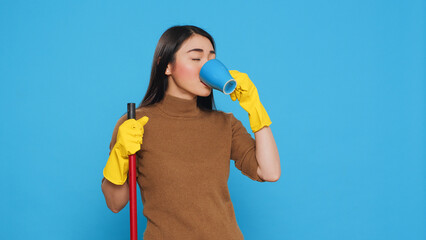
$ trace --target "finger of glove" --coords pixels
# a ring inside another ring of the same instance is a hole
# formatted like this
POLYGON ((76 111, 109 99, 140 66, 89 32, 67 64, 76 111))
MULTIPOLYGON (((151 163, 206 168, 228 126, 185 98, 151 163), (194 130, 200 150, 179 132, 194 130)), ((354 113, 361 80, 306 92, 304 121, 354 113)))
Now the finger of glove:
POLYGON ((241 85, 240 72, 236 70, 229 70, 229 72, 232 78, 236 81, 237 85, 236 87, 237 87, 241 85))
POLYGON ((142 140, 142 134, 137 134, 139 135, 128 135, 121 141, 127 146, 125 147, 133 145, 141 144, 142 140))
POLYGON ((133 139, 122 139, 124 140, 116 143, 118 144, 116 144, 123 157, 133 154, 140 150, 141 143, 140 145, 139 141, 141 140, 133 139))
POLYGON ((237 84, 237 88, 238 87, 242 90, 248 90, 250 86, 252 83, 250 79, 246 73, 243 73, 236 70, 229 70, 230 73, 234 80, 236 80, 237 84))
POLYGON ((241 88, 241 81, 239 77, 240 72, 236 70, 229 70, 229 72, 233 78, 237 83, 236 85, 237 85, 235 89, 230 95, 231 99, 234 101, 239 100, 240 93, 239 91, 241 88))
POLYGON ((241 98, 241 93, 242 95, 241 89, 237 89, 235 92, 235 95, 238 100, 242 99, 241 98))
POLYGON ((234 101, 237 99, 236 96, 236 90, 234 90, 230 95, 230 96, 233 102, 234 101))
POLYGON ((143 128, 139 122, 138 122, 134 119, 127 119, 119 128, 119 133, 121 133, 121 135, 126 135, 138 136, 142 134, 143 128))
POLYGON ((247 91, 253 84, 247 74, 243 73, 240 76, 240 83, 241 89, 247 91))
POLYGON ((125 139, 134 138, 139 138, 143 136, 143 128, 124 128, 120 130, 119 129, 118 135, 125 139))
POLYGON ((236 70, 229 70, 230 75, 235 79, 236 77, 237 79, 240 72, 236 70))
POLYGON ((137 122, 142 126, 140 127, 144 127, 148 121, 150 119, 146 116, 143 116, 143 117, 137 120, 137 122))
POLYGON ((124 154, 128 155, 129 150, 134 153, 135 152, 136 152, 142 143, 142 133, 136 134, 127 133, 119 132, 118 136, 117 137, 117 143, 121 146, 124 151, 120 151, 124 154), (135 149, 136 147, 136 151, 135 149))
POLYGON ((129 119, 125 121, 120 125, 119 130, 126 131, 126 132, 135 131, 133 130, 141 131, 142 127, 141 124, 134 119, 129 119))
POLYGON ((140 135, 136 135, 130 136, 125 140, 126 144, 130 144, 128 145, 135 144, 142 144, 142 139, 143 137, 141 133, 140 135))
POLYGON ((127 149, 128 153, 127 155, 131 155, 136 153, 136 152, 140 150, 141 146, 141 144, 131 144, 127 146, 126 147, 126 151, 127 149))

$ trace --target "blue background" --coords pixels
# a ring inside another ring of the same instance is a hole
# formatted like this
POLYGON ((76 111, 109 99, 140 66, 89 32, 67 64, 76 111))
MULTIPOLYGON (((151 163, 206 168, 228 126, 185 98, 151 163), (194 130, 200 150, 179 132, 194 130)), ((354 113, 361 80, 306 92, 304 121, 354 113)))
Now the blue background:
MULTIPOLYGON (((426 214, 425 127, 426 5, 424 1, 373 1, 369 0, 335 1, 137 1, 0 1, 0 104, 2 116, 0 130, 0 187, 0 239, 129 239, 129 206, 116 215, 106 207, 101 188, 102 171, 108 157, 110 139, 115 122, 126 110, 126 102, 141 102, 148 85, 152 58, 158 39, 165 30, 173 25, 194 24, 207 30, 217 41, 217 57, 229 67, 247 73, 258 88, 261 100, 273 122, 271 126, 280 153, 282 172, 280 181, 272 183, 258 183, 241 174, 232 163, 229 185, 238 223, 246 239, 347 239, 426 239, 426 214)), ((233 113, 249 129, 248 117, 245 111, 228 97, 215 91, 217 109, 233 113)), ((142 203, 138 192, 139 239, 145 229, 146 220, 142 213, 142 203)))

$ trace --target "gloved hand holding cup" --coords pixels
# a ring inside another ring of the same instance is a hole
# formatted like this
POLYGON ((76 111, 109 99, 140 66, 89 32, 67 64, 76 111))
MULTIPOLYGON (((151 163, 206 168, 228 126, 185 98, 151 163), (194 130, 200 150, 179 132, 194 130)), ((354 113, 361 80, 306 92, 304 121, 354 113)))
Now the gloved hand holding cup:
POLYGON ((265 109, 261 103, 260 100, 257 89, 253 83, 249 78, 247 74, 234 70, 228 70, 223 63, 216 59, 213 59, 206 62, 200 70, 200 78, 205 84, 230 96, 233 101, 238 100, 241 107, 248 112, 251 128, 253 132, 257 132, 264 127, 268 126, 272 123, 265 109))

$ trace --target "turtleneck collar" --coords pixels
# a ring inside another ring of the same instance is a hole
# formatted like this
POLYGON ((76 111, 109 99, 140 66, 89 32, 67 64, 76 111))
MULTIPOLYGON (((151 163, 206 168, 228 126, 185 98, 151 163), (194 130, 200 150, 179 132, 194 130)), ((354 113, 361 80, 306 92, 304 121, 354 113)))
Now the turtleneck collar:
POLYGON ((158 103, 158 105, 161 111, 170 116, 177 117, 197 117, 200 112, 200 110, 197 105, 197 97, 194 97, 196 98, 190 100, 177 97, 167 94, 165 94, 163 99, 158 103))

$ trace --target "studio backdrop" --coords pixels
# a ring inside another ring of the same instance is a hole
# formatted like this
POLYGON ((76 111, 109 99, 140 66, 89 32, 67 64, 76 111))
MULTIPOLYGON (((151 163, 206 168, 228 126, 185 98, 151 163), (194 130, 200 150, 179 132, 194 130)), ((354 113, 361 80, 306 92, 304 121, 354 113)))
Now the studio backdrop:
MULTIPOLYGON (((102 171, 106 163, 113 129, 118 119, 125 113, 127 102, 140 103, 147 89, 155 46, 164 30, 175 25, 195 25, 209 32, 217 42, 216 57, 231 69, 246 73, 257 87, 260 98, 272 121, 271 128, 278 147, 281 163, 281 178, 276 182, 256 182, 243 175, 230 160, 229 189, 239 227, 247 240, 312 240, 367 240, 426 239, 425 106, 425 68, 426 64, 425 1, 370 0, 292 1, 170 1, 114 1, 110 0, 36 1, 7 0, 0 2, 0 170, 0 239, 129 239, 129 213, 128 204, 120 213, 113 213, 107 207, 101 189, 102 171)), ((214 90, 217 109, 234 114, 251 134, 247 113, 228 96, 214 90)), ((143 207, 138 189, 139 240, 148 222, 142 214, 143 207)))

